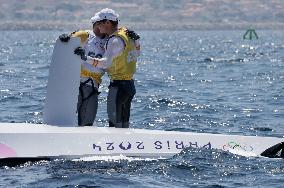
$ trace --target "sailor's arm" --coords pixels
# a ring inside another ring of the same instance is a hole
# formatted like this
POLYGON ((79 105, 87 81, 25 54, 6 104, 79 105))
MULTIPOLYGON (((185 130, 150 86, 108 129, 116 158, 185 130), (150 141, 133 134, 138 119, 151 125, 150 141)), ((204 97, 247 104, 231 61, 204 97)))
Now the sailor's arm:
POLYGON ((84 45, 88 38, 89 34, 87 30, 76 30, 70 33, 65 33, 61 34, 58 38, 59 38, 61 42, 67 42, 69 41, 71 37, 79 37, 81 41, 81 44, 84 45))
POLYGON ((80 64, 84 67, 83 68, 88 70, 89 71, 99 73, 102 75, 104 75, 105 71, 105 70, 94 66, 91 64, 85 61, 84 60, 82 64, 80 64))
POLYGON ((126 32, 127 36, 133 40, 135 44, 136 50, 136 54, 138 58, 140 55, 141 48, 140 47, 140 35, 134 31, 127 28, 126 27, 126 32))
POLYGON ((88 39, 88 33, 85 31, 75 31, 69 34, 65 33, 61 34, 58 38, 59 38, 61 42, 67 43, 70 39, 72 37, 79 37, 81 40, 81 46, 76 48, 74 51, 74 54, 81 56, 81 59, 85 61, 91 58, 88 58, 85 54, 85 48, 84 48, 86 43, 88 39), (84 47, 81 47, 82 46, 84 47))
MULTIPOLYGON (((122 53, 126 46, 122 38, 115 36, 114 36, 110 38, 106 45, 106 49, 105 53, 104 58, 103 58, 99 60, 94 60, 94 64, 99 67, 106 69, 112 64, 113 58, 117 56, 121 53, 122 53)), ((140 55, 140 35, 135 32, 135 31, 128 29, 126 29, 126 32, 127 36, 133 40, 135 44, 136 50, 136 56, 139 57, 140 55)))
POLYGON ((95 60, 99 60, 101 56, 99 53, 97 56, 93 57, 85 55, 85 51, 82 47, 78 47, 74 50, 74 54, 79 55, 83 61, 80 61, 82 66, 86 69, 92 72, 102 72, 100 73, 104 74, 104 70, 101 70, 103 69, 95 66, 97 65, 94 65, 95 60))
POLYGON ((110 38, 106 46, 106 50, 103 58, 100 59, 96 59, 93 61, 93 65, 99 68, 106 69, 110 67, 113 61, 113 59, 121 53, 122 53, 125 47, 124 41, 119 37, 113 36, 115 37, 110 38))

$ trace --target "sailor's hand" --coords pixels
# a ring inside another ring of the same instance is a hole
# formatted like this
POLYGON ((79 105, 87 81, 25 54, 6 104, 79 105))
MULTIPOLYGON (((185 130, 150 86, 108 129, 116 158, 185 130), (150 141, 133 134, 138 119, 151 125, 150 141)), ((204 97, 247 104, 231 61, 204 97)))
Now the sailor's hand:
POLYGON ((95 57, 96 58, 100 59, 100 58, 104 57, 100 54, 96 54, 95 57))
POLYGON ((138 35, 135 31, 127 29, 126 32, 127 36, 134 40, 136 40, 140 39, 139 33, 138 35))
POLYGON ((93 59, 92 62, 92 64, 94 67, 98 67, 97 66, 99 63, 98 59, 93 59))
POLYGON ((93 52, 89 52, 87 56, 91 57, 92 58, 102 58, 102 55, 101 54, 97 54, 93 52))
POLYGON ((61 34, 59 37, 60 41, 63 42, 68 42, 70 39, 71 35, 69 34, 63 33, 65 34, 61 34))
POLYGON ((82 47, 78 47, 74 50, 74 54, 82 56, 83 55, 85 55, 85 51, 82 47))
POLYGON ((77 47, 74 51, 74 54, 81 56, 81 59, 85 61, 87 60, 87 58, 85 54, 85 50, 81 47, 77 47))

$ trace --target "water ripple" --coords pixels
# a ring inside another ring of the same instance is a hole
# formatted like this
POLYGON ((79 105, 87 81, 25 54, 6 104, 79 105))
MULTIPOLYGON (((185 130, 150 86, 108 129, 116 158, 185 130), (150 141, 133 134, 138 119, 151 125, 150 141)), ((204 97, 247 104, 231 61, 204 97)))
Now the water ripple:
MULTIPOLYGON (((242 40, 243 31, 142 31, 141 36, 142 52, 135 77, 137 93, 132 103, 131 120, 131 127, 136 128, 229 134, 271 136, 283 137, 284 73, 283 31, 259 31, 261 38, 256 41, 246 41, 242 40)), ((260 158, 249 158, 231 154, 223 151, 192 148, 186 148, 183 152, 169 159, 162 159, 154 161, 136 161, 125 159, 113 161, 81 161, 59 160, 36 163, 29 163, 19 167, 1 169, 0 186, 7 187, 145 187, 283 187, 284 171, 283 161, 260 158)), ((61 32, 55 31, 2 31, 0 49, 0 122, 23 122, 42 123, 43 111, 50 60, 55 40, 61 32)), ((108 120, 106 111, 108 78, 104 77, 100 88, 99 105, 97 120, 98 126, 108 126, 108 120)))

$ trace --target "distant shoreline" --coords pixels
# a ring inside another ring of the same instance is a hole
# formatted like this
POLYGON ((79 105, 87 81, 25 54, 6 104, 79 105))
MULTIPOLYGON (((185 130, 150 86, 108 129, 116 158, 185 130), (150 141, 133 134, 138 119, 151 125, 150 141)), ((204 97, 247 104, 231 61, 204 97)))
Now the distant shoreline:
MULTIPOLYGON (((208 23, 190 23, 182 25, 167 24, 161 23, 156 23, 158 24, 152 23, 151 24, 145 23, 121 23, 121 25, 125 25, 132 29, 139 30, 176 30, 180 31, 185 30, 245 30, 252 27, 259 30, 279 30, 284 29, 284 23, 259 23, 255 24, 247 23, 232 23, 228 24, 208 23)), ((19 23, 11 22, 0 22, 0 30, 4 31, 7 30, 56 30, 60 31, 69 30, 86 29, 90 29, 91 25, 84 23, 69 23, 67 24, 47 22, 41 23, 37 23, 23 22, 19 23)))

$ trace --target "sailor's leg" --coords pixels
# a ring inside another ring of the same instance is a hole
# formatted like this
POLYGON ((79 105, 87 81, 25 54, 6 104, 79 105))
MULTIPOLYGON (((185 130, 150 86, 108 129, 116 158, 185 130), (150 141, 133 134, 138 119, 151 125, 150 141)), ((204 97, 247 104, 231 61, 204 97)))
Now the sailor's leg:
MULTIPOLYGON (((126 91, 122 85, 119 85, 119 87, 117 95, 116 103, 117 107, 116 106, 117 114, 117 123, 116 128, 126 128, 128 127, 124 127, 123 122, 124 124, 125 114, 125 105, 129 98, 130 97, 128 92, 126 92, 126 91)), ((126 81, 121 81, 124 82, 126 81)))
POLYGON ((131 103, 134 96, 134 95, 130 96, 129 96, 127 101, 126 102, 123 106, 123 113, 122 124, 122 128, 129 128, 129 121, 130 115, 131 103))
POLYGON ((127 81, 124 87, 124 94, 126 98, 125 99, 123 106, 123 110, 122 115, 123 113, 122 122, 122 128, 129 128, 130 111, 131 107, 131 103, 134 96, 136 92, 136 91, 133 79, 129 81, 127 81))
POLYGON ((79 127, 82 123, 82 122, 81 107, 83 102, 82 98, 83 96, 82 95, 81 86, 79 89, 78 101, 77 102, 77 107, 78 121, 78 122, 79 127))
POLYGON ((80 86, 80 91, 78 99, 78 106, 77 104, 78 110, 78 125, 81 126, 92 126, 96 117, 98 105, 98 93, 97 88, 94 88, 93 86, 85 84, 80 86))
POLYGON ((117 105, 116 103, 118 91, 118 87, 110 85, 107 99, 107 110, 109 121, 109 127, 116 127, 117 121, 117 105))

